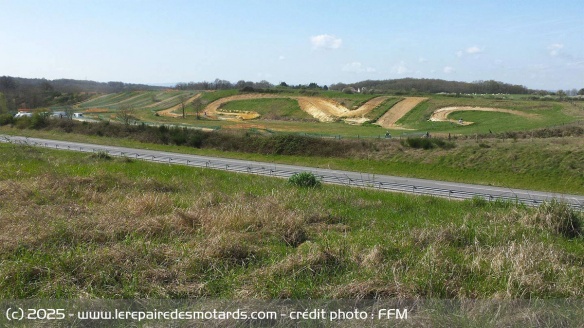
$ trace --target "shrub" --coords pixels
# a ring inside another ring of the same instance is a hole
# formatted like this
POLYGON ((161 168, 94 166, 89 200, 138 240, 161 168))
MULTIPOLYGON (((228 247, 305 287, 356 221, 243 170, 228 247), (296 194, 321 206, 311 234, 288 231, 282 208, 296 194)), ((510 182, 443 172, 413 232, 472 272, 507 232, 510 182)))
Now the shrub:
POLYGON ((90 157, 95 159, 106 160, 111 160, 112 158, 107 151, 100 150, 95 153, 93 153, 90 157))
POLYGON ((12 115, 8 114, 1 114, 0 117, 0 126, 5 125, 13 124, 14 122, 14 118, 12 115))
POLYGON ((29 117, 22 117, 15 119, 15 126, 19 129, 26 129, 31 127, 31 118, 29 117))
POLYGON ((574 238, 582 235, 582 224, 580 214, 574 210, 566 203, 553 200, 550 202, 544 202, 538 209, 534 216, 529 217, 528 221, 535 226, 564 236, 568 238, 574 238))
POLYGON ((451 149, 455 147, 454 143, 440 139, 432 138, 422 138, 419 137, 415 138, 409 138, 402 140, 401 145, 412 148, 429 150, 437 147, 444 149, 451 149))
POLYGON ((434 148, 434 144, 432 142, 429 138, 407 138, 404 143, 402 141, 402 145, 411 147, 412 148, 420 149, 420 148, 428 150, 434 148))
POLYGON ((301 187, 307 187, 312 188, 319 187, 321 183, 318 179, 313 173, 309 172, 302 172, 300 173, 296 173, 289 178, 288 182, 293 185, 301 187))
POLYGON ((31 119, 31 127, 34 129, 40 129, 48 125, 48 118, 46 114, 44 113, 34 113, 31 119))

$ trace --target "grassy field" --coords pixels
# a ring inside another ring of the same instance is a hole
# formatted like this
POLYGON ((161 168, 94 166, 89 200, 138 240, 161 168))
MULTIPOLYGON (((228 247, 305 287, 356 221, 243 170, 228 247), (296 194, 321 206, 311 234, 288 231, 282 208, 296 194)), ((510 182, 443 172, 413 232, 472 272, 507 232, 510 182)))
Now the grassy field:
POLYGON ((155 111, 165 109, 176 105, 180 103, 180 95, 189 98, 198 93, 194 91, 181 91, 169 90, 167 91, 137 91, 117 93, 114 94, 100 95, 79 104, 76 107, 80 109, 93 109, 91 108, 107 109, 115 112, 117 110, 123 107, 130 107, 135 109, 150 110, 154 110, 155 111))
POLYGON ((489 203, 479 200, 459 202, 334 186, 306 189, 287 184, 285 180, 121 159, 92 155, 0 144, 0 196, 0 298, 191 298, 206 297, 236 299, 263 298, 369 298, 373 297, 424 298, 584 298, 584 239, 582 235, 582 217, 559 204, 549 204, 536 209, 528 209, 508 203, 489 203))
POLYGON ((228 112, 242 112, 251 111, 259 113, 261 115, 260 120, 272 120, 295 121, 308 121, 317 122, 317 120, 305 112, 301 110, 296 100, 282 98, 284 99, 257 99, 233 101, 223 104, 220 108, 221 111, 228 112))
POLYGON ((489 133, 490 129, 494 134, 506 131, 524 131, 533 129, 560 125, 584 119, 584 104, 580 103, 507 99, 459 98, 439 96, 433 96, 427 101, 422 103, 407 114, 398 122, 404 126, 419 131, 428 131, 432 132, 458 134, 489 133), (474 122, 474 124, 463 126, 447 122, 434 122, 428 121, 432 113, 439 108, 459 106, 483 107, 515 110, 538 116, 533 118, 527 118, 507 113, 466 111, 457 112, 450 115, 454 120, 461 118, 465 121, 474 122))

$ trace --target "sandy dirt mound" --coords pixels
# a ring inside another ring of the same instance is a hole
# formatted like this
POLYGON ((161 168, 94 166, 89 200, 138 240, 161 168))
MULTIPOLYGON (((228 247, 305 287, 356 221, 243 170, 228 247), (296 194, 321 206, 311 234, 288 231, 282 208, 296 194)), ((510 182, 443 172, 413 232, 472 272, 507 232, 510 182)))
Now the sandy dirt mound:
POLYGON ((367 114, 380 105, 389 98, 391 97, 388 96, 379 96, 381 97, 376 97, 368 101, 364 104, 355 110, 352 110, 347 112, 342 115, 342 117, 354 117, 363 116, 367 114))
POLYGON ((499 112, 508 113, 524 117, 534 118, 538 116, 536 115, 514 110, 495 108, 479 107, 463 106, 459 107, 447 107, 439 109, 434 112, 430 118, 430 121, 447 121, 457 123, 463 125, 468 125, 474 123, 460 120, 448 119, 448 115, 454 112, 459 111, 478 111, 495 112, 499 112))
POLYGON ((386 112, 376 123, 377 124, 385 128, 401 128, 395 124, 400 119, 407 113, 414 108, 420 103, 429 98, 421 97, 406 97, 405 99, 399 102, 386 112))
POLYGON ((369 119, 365 117, 360 117, 362 118, 348 118, 344 119, 345 123, 353 125, 361 125, 369 121, 369 119))
MULTIPOLYGON (((388 97, 384 96, 371 99, 356 110, 350 110, 344 106, 333 100, 325 98, 298 96, 288 96, 265 94, 249 94, 245 95, 238 95, 222 98, 215 101, 208 105, 205 109, 206 115, 211 118, 221 118, 221 116, 229 116, 240 119, 250 119, 239 113, 227 113, 220 110, 221 105, 233 101, 241 100, 274 98, 284 98, 297 100, 300 108, 307 113, 321 122, 333 122, 342 117, 351 117, 355 118, 365 115, 384 102, 388 97)), ((360 122, 361 125, 367 119, 360 118, 355 120, 351 120, 351 123, 360 122)), ((259 117, 259 114, 252 112, 248 112, 247 115, 253 118, 259 117)))
MULTIPOLYGON (((157 112, 160 116, 173 117, 182 117, 182 112, 181 114, 175 113, 174 112, 181 109, 181 105, 180 103, 174 106, 157 112)), ((203 94, 198 94, 186 100, 185 105, 199 98, 203 94)))

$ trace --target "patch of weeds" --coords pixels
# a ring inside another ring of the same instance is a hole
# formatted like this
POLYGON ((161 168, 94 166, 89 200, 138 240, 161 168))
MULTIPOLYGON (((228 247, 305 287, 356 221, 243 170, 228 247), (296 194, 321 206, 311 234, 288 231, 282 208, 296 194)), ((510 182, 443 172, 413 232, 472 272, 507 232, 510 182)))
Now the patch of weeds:
POLYGON ((581 215, 570 207, 567 203, 552 200, 551 202, 546 202, 542 204, 534 215, 526 217, 525 220, 529 224, 533 225, 541 229, 547 230, 564 236, 568 238, 575 238, 580 236, 583 234, 582 227, 581 215))
POLYGON ((107 151, 101 151, 101 150, 97 152, 90 155, 91 158, 101 160, 111 160, 112 158, 107 151))
POLYGON ((313 173, 309 172, 303 172, 299 173, 296 173, 289 178, 288 181, 290 184, 301 187, 314 188, 318 187, 322 184, 321 183, 318 179, 313 173))
POLYGON ((484 198, 479 196, 475 196, 471 199, 471 203, 473 207, 481 208, 486 206, 490 203, 484 198))

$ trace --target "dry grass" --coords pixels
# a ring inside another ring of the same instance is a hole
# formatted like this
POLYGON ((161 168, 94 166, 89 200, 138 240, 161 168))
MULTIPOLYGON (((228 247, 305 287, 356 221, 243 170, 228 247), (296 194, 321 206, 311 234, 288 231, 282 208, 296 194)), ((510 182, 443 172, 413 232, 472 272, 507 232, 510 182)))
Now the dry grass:
POLYGON ((456 298, 496 297, 505 299, 541 297, 584 297, 584 247, 581 231, 582 216, 559 204, 551 204, 532 210, 506 204, 451 203, 444 200, 389 194, 327 186, 313 190, 291 187, 284 181, 114 159, 106 161, 82 155, 60 155, 19 152, 17 156, 8 149, 0 147, 10 170, 0 168, 0 277, 1 296, 5 298, 49 297, 168 298, 200 297, 257 298, 456 298))

